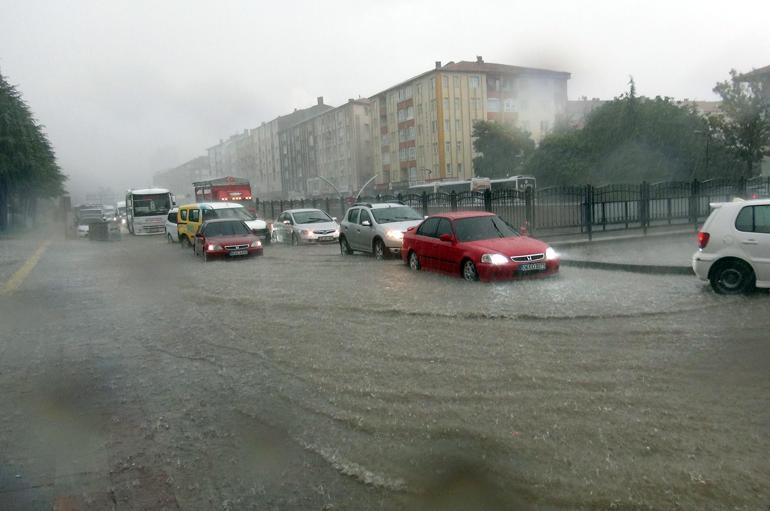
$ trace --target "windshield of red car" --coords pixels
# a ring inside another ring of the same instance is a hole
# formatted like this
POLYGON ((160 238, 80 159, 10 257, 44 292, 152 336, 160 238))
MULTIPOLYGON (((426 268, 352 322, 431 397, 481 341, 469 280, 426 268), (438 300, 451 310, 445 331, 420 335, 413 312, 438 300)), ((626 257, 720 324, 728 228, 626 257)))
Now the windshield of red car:
POLYGON ((464 242, 507 237, 518 236, 518 232, 497 216, 482 216, 460 219, 455 221, 455 232, 457 240, 464 242))
POLYGON ((226 222, 216 222, 205 225, 203 232, 207 237, 224 236, 233 236, 246 235, 252 232, 250 230, 242 221, 228 221, 226 222))

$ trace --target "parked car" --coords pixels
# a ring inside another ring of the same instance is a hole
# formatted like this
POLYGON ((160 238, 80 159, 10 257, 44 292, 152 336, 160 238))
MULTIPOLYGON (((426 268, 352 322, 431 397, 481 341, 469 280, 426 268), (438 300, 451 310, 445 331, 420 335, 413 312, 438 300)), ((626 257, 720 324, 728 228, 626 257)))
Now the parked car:
POLYGON ((244 221, 235 219, 216 219, 207 221, 202 224, 198 233, 196 233, 193 247, 195 255, 201 255, 205 261, 218 256, 225 258, 258 255, 262 255, 263 249, 261 241, 244 221))
POLYGON ((356 203, 347 212, 340 225, 340 235, 339 240, 341 252, 344 256, 357 251, 372 253, 378 259, 385 259, 391 255, 400 253, 404 234, 408 228, 418 225, 424 218, 412 208, 401 203, 356 203))
POLYGON ((165 228, 167 240, 170 243, 175 243, 179 241, 177 222, 178 208, 175 207, 169 210, 165 224, 165 228))
POLYGON ((266 244, 270 242, 269 230, 266 221, 255 218, 242 204, 227 202, 211 202, 207 203, 197 203, 187 204, 179 207, 177 219, 178 238, 182 245, 192 246, 195 235, 199 230, 203 222, 213 219, 235 219, 243 221, 262 242, 266 244))
POLYGON ((698 251, 693 255, 692 266, 695 273, 701 280, 708 280, 715 291, 722 294, 737 294, 749 291, 755 287, 770 288, 770 199, 753 200, 711 204, 712 211, 698 234, 698 251))
POLYGON ((540 240, 525 236, 520 236, 518 232, 495 214, 486 212, 455 212, 434 215, 427 218, 417 227, 408 229, 403 240, 402 260, 413 270, 428 269, 461 276, 469 281, 512 279, 524 277, 553 275, 559 271, 560 258, 556 251, 540 240))
POLYGON ((272 226, 271 236, 273 241, 295 245, 317 243, 338 243, 340 227, 336 220, 320 209, 293 209, 282 212, 272 226))
POLYGON ((87 238, 89 233, 90 228, 89 225, 85 224, 78 224, 77 227, 77 232, 78 238, 87 238))

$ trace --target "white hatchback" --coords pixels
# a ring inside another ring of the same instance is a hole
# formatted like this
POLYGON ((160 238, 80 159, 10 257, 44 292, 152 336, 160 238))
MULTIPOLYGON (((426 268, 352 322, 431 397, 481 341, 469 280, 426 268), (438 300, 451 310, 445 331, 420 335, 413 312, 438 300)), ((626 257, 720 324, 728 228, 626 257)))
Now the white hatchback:
POLYGON ((699 250, 693 255, 692 262, 693 270, 700 279, 709 281, 716 292, 723 294, 735 294, 747 292, 755 287, 770 288, 770 199, 754 200, 711 204, 713 210, 698 234, 699 250))

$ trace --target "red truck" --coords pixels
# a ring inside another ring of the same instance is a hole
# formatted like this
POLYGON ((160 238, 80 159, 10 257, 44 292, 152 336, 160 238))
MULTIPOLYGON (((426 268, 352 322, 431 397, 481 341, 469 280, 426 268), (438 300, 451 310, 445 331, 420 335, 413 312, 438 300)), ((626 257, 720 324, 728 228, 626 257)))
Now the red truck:
POLYGON ((256 216, 256 209, 254 201, 252 199, 252 193, 250 183, 247 179, 229 176, 215 178, 194 182, 193 184, 196 202, 216 202, 221 201, 241 203, 249 212, 256 216))

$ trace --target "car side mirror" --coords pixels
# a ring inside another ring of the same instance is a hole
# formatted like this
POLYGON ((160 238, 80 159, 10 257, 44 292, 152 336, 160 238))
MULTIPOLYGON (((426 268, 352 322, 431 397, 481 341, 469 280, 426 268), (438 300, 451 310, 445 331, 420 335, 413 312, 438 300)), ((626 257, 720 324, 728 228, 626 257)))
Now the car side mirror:
POLYGON ((332 219, 335 223, 336 222, 338 221, 337 217, 332 217, 332 219))
POLYGON ((203 238, 203 234, 199 232, 195 234, 195 237, 198 238, 203 238))
POLYGON ((360 225, 369 227, 371 226, 371 222, 369 220, 365 220, 360 223, 362 224, 360 225))
POLYGON ((417 228, 414 226, 412 226, 407 228, 407 232, 413 231, 417 228))
POLYGON ((424 219, 428 219, 429 217, 430 216, 426 215, 425 214, 424 219))
POLYGON ((289 220, 283 220, 283 224, 290 225, 291 225, 291 221, 289 220))
POLYGON ((442 234, 439 236, 439 240, 443 242, 452 242, 453 240, 453 236, 450 234, 448 234, 444 233, 446 234, 442 234))

